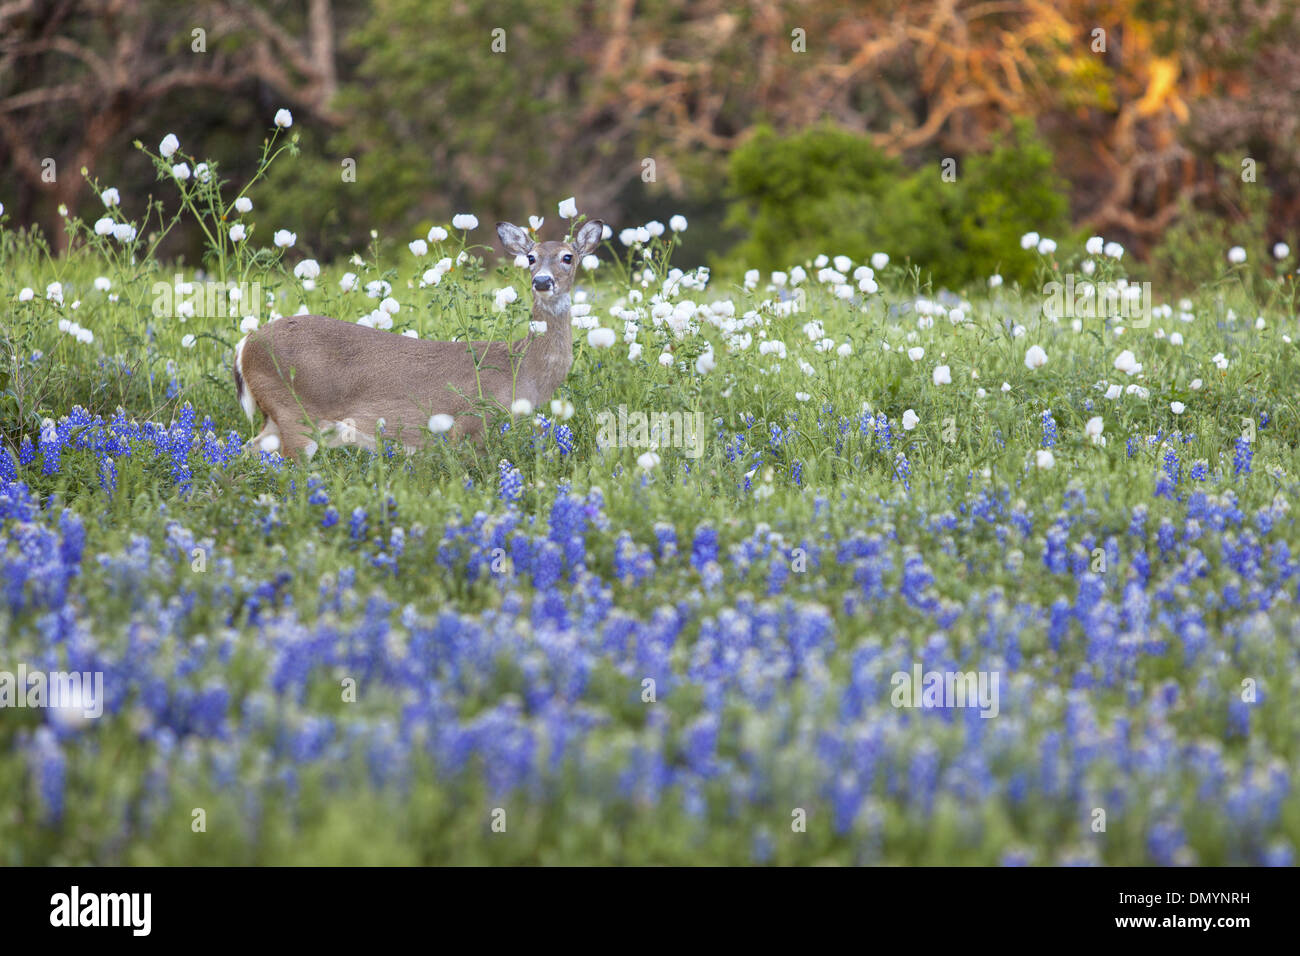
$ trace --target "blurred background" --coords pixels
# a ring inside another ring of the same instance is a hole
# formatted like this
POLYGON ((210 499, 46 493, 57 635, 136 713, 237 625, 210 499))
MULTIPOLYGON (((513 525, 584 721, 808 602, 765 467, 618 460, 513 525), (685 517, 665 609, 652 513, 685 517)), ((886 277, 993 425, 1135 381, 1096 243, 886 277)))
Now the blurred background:
MULTIPOLYGON (((141 214, 148 196, 175 198, 131 142, 156 145, 167 132, 237 185, 252 172, 275 110, 290 107, 301 145, 254 194, 263 232, 290 227, 306 252, 329 259, 370 243, 370 229, 402 243, 461 211, 485 220, 545 215, 555 230, 557 201, 576 195, 580 211, 622 227, 684 213, 692 230, 679 264, 779 268, 819 252, 864 258, 877 249, 926 266, 938 282, 955 285, 999 272, 1012 279, 1030 273, 1031 254, 1020 255, 1018 236, 1029 228, 1060 237, 1098 233, 1121 242, 1157 277, 1172 281, 1218 265, 1231 242, 1294 241, 1300 212, 1300 21, 1294 0, 603 0, 212 0, 0 0, 0 199, 11 222, 43 230, 55 251, 67 242, 58 209, 96 218, 100 206, 80 169, 121 190, 128 215, 141 214)), ((193 261, 201 238, 176 232, 164 254, 193 261)))

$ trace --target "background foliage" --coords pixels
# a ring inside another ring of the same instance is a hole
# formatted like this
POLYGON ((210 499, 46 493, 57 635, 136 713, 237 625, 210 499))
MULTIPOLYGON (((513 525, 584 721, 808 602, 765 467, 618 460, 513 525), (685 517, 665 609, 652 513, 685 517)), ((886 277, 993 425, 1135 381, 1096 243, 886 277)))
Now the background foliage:
MULTIPOLYGON (((17 0, 0 7, 0 199, 17 222, 41 224, 57 249, 68 243, 57 209, 88 212, 81 169, 135 193, 154 172, 125 146, 170 130, 214 156, 250 156, 268 110, 286 104, 298 113, 304 148, 297 161, 279 167, 264 206, 318 255, 329 257, 365 246, 372 228, 415 229, 469 209, 486 218, 522 217, 574 194, 590 213, 623 224, 685 212, 695 227, 688 259, 782 258, 776 244, 802 249, 806 224, 820 217, 855 245, 886 232, 941 280, 955 282, 1001 268, 1020 275, 1026 264, 999 261, 1007 221, 1023 214, 1054 230, 1062 212, 1047 195, 1044 156, 1067 189, 1070 221, 1081 230, 1113 236, 1141 260, 1175 221, 1207 208, 1228 225, 1245 219, 1215 161, 1222 153, 1260 165, 1254 195, 1273 238, 1291 238, 1300 215, 1300 138, 1293 106, 1300 91, 1300 29, 1295 2, 1119 0, 980 2, 973 0, 559 2, 555 0, 372 0, 344 5, 331 0, 17 0), (942 190, 937 170, 945 156, 959 161, 959 188, 942 190), (797 185, 813 191, 800 209, 777 207, 797 185), (1001 136, 1013 135, 1006 152, 981 161, 1001 136), (797 158, 825 151, 809 170, 791 168, 797 158), (356 182, 344 181, 342 163, 355 160, 356 182), (790 141, 765 157, 754 145, 790 141), (643 179, 646 159, 654 160, 654 181, 643 179)), ((196 256, 196 237, 176 233, 163 254, 196 256)), ((237 182, 254 168, 237 163, 223 171, 237 182)))

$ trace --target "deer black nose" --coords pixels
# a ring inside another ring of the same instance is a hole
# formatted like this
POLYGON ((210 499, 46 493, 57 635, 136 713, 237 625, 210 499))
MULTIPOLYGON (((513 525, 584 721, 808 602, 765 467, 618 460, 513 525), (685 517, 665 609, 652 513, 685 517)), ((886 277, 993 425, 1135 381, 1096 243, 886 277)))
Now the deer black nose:
POLYGON ((539 275, 533 278, 533 285, 536 290, 541 291, 548 291, 552 289, 554 284, 552 276, 539 275))

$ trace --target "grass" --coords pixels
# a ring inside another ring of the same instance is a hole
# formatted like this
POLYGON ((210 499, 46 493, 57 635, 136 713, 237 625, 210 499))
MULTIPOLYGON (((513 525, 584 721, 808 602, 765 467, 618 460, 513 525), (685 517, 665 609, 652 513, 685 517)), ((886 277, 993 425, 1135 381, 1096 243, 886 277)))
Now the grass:
MULTIPOLYGON (((1291 278, 1269 279, 1250 262, 1207 277, 1143 328, 1112 319, 1045 318, 1042 291, 1004 285, 940 294, 902 263, 837 280, 809 262, 803 282, 721 276, 664 285, 681 232, 626 247, 615 238, 580 281, 593 320, 619 334, 613 348, 596 348, 575 328, 575 365, 559 395, 575 412, 496 424, 484 446, 436 444, 416 454, 327 449, 305 466, 239 449, 251 433, 234 398, 229 366, 242 315, 179 314, 174 279, 258 283, 269 310, 362 318, 380 304, 364 288, 381 281, 400 306, 392 326, 428 337, 508 337, 528 321, 524 275, 484 244, 489 229, 453 230, 421 257, 390 238, 315 272, 256 228, 239 244, 223 233, 238 215, 213 163, 211 181, 185 180, 175 221, 158 206, 127 243, 76 222, 73 250, 53 258, 38 237, 0 225, 0 441, 1 669, 102 671, 104 716, 81 720, 78 707, 0 709, 0 863, 534 863, 1255 864, 1292 862, 1300 815, 1291 779, 1300 737, 1296 541, 1297 369, 1291 278), (640 448, 600 448, 600 412, 702 411, 708 424, 700 456, 665 447, 647 469, 640 448), (894 707, 894 676, 914 665, 997 676, 998 716, 968 707, 894 707), (212 241, 204 270, 159 261, 151 235, 202 219, 212 241), (686 320, 679 330, 651 315, 657 293, 686 320), (630 360, 623 311, 636 310, 641 357, 630 360), (511 283, 520 300, 496 312, 492 292, 511 283), (1126 349, 1143 368, 1130 376, 1114 366, 1126 349), (455 264, 428 285, 424 273, 443 257, 455 264), (93 342, 60 329, 60 319, 91 330, 93 342), (1026 367, 1030 345, 1044 349, 1046 365, 1026 367), (1145 390, 1106 399, 1109 383, 1145 390)), ((1082 248, 1042 256, 1042 283, 1081 273, 1082 248)), ((1121 278, 1125 261, 1101 256, 1093 279, 1121 278)), ((145 206, 126 197, 107 213, 124 222, 145 206)))

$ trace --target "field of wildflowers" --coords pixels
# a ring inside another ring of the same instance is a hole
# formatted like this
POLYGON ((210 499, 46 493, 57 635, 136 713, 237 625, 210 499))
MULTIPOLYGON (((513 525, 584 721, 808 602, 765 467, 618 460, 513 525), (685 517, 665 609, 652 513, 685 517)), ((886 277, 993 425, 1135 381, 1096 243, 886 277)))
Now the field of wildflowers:
MULTIPOLYGON (((285 224, 258 221, 257 180, 235 197, 213 159, 189 154, 171 135, 150 149, 168 204, 91 183, 105 205, 99 222, 66 221, 76 238, 69 254, 54 258, 36 235, 0 229, 0 864, 702 863, 1291 865, 1299 838, 1300 540, 1291 506, 1298 486, 1295 261, 1286 247, 1232 250, 1222 269, 1165 300, 1130 282, 1119 244, 1025 235, 1041 257, 1042 291, 990 279, 962 295, 935 289, 884 250, 865 263, 827 254, 777 273, 724 277, 672 268, 687 221, 616 227, 578 282, 574 369, 551 406, 495 423, 484 446, 438 443, 424 451, 329 449, 304 464, 242 449, 250 434, 231 384, 232 345, 248 329, 293 312, 324 314, 423 338, 510 337, 528 323, 526 272, 501 256, 490 228, 468 213, 413 237, 379 237, 349 261, 320 265, 285 224), (897 674, 978 672, 996 688, 993 708, 899 698, 897 674), (102 674, 102 700, 34 701, 13 677, 18 671, 102 674), (201 267, 158 261, 156 245, 172 227, 204 229, 210 250, 201 267), (637 414, 703 415, 694 446, 655 446, 637 414), (1097 317, 1096 294, 1055 296, 1053 283, 1144 293, 1146 314, 1097 317), (612 442, 600 432, 623 408, 629 417, 612 442)), ((292 144, 286 112, 263 152, 264 166, 292 144)), ((580 200, 535 223, 560 235, 581 212, 580 200)))

